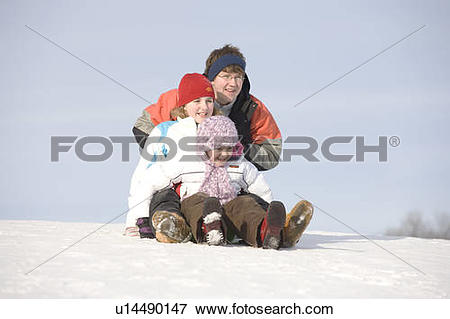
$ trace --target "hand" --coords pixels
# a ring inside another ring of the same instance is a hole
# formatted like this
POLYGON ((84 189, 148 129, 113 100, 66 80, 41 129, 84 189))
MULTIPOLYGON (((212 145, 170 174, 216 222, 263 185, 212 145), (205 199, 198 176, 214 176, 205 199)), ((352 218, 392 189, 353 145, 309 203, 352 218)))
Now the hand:
POLYGON ((153 233, 149 223, 149 218, 147 217, 141 217, 143 218, 138 218, 136 224, 138 226, 140 238, 155 238, 155 236, 153 233))

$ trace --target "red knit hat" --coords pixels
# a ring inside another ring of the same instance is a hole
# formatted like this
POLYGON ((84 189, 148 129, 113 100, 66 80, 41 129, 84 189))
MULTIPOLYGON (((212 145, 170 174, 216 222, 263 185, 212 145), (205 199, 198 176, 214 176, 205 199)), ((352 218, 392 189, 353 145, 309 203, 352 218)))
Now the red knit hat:
POLYGON ((211 84, 208 79, 204 76, 200 74, 196 73, 188 73, 182 78, 178 87, 178 102, 177 106, 182 106, 192 101, 201 97, 212 97, 214 100, 215 96, 214 91, 211 84))

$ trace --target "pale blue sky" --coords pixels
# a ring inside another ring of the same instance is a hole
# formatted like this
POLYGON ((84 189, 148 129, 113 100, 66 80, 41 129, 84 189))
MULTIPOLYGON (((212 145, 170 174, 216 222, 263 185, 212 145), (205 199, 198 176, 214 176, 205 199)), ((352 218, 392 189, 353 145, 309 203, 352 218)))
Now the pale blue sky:
MULTIPOLYGON (((203 71, 204 62, 210 51, 228 42, 240 47, 247 58, 247 72, 252 84, 251 92, 265 103, 273 113, 285 137, 289 135, 312 136, 320 141, 332 135, 364 135, 368 143, 376 143, 379 135, 397 135, 402 139, 399 148, 389 148, 388 163, 378 163, 376 156, 368 155, 365 163, 333 163, 323 159, 318 163, 310 163, 301 158, 282 164, 266 174, 276 197, 291 207, 297 199, 293 192, 301 194, 331 214, 363 233, 382 233, 389 225, 396 225, 409 210, 420 210, 427 214, 450 210, 449 188, 450 182, 448 141, 450 115, 449 68, 450 45, 448 41, 450 4, 444 1, 278 1, 228 1, 224 3, 212 1, 119 1, 2 1, 0 5, 1 69, 1 142, 4 148, 0 162, 4 171, 0 186, 2 196, 0 218, 104 222, 126 210, 130 177, 137 161, 137 145, 132 150, 132 161, 125 163, 120 162, 121 148, 116 146, 112 159, 101 163, 85 163, 76 158, 73 151, 62 155, 59 163, 50 163, 50 137, 57 135, 129 135, 135 120, 148 104, 27 29, 28 25, 114 78, 148 100, 155 101, 160 93, 176 86, 184 73, 203 71), (342 80, 295 108, 295 104, 416 29, 426 27, 342 80)), ((317 210, 311 229, 349 231, 317 210)), ((337 154, 350 148, 336 146, 337 154)))

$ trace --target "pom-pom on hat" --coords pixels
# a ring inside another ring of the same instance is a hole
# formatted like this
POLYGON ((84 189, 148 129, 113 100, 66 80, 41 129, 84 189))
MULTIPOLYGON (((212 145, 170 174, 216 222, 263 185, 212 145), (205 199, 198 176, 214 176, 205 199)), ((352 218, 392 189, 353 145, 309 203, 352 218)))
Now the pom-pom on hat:
POLYGON ((211 84, 206 77, 198 73, 189 73, 184 75, 179 84, 178 89, 178 101, 177 106, 179 107, 184 105, 192 101, 201 97, 212 97, 214 100, 215 96, 214 91, 211 84))

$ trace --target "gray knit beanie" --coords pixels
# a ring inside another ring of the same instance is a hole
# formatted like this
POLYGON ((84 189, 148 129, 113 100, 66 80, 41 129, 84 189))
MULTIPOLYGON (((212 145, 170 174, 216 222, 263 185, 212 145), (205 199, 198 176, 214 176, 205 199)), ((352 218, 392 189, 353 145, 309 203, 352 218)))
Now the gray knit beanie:
POLYGON ((205 174, 201 185, 198 191, 208 194, 209 196, 218 198, 222 205, 237 197, 237 191, 233 186, 227 170, 228 165, 222 166, 217 166, 206 156, 205 152, 209 150, 216 149, 222 146, 229 146, 234 148, 238 145, 242 146, 239 142, 237 131, 233 122, 228 117, 222 116, 213 116, 203 121, 199 126, 197 132, 197 146, 199 151, 203 153, 201 156, 205 163, 205 174))

